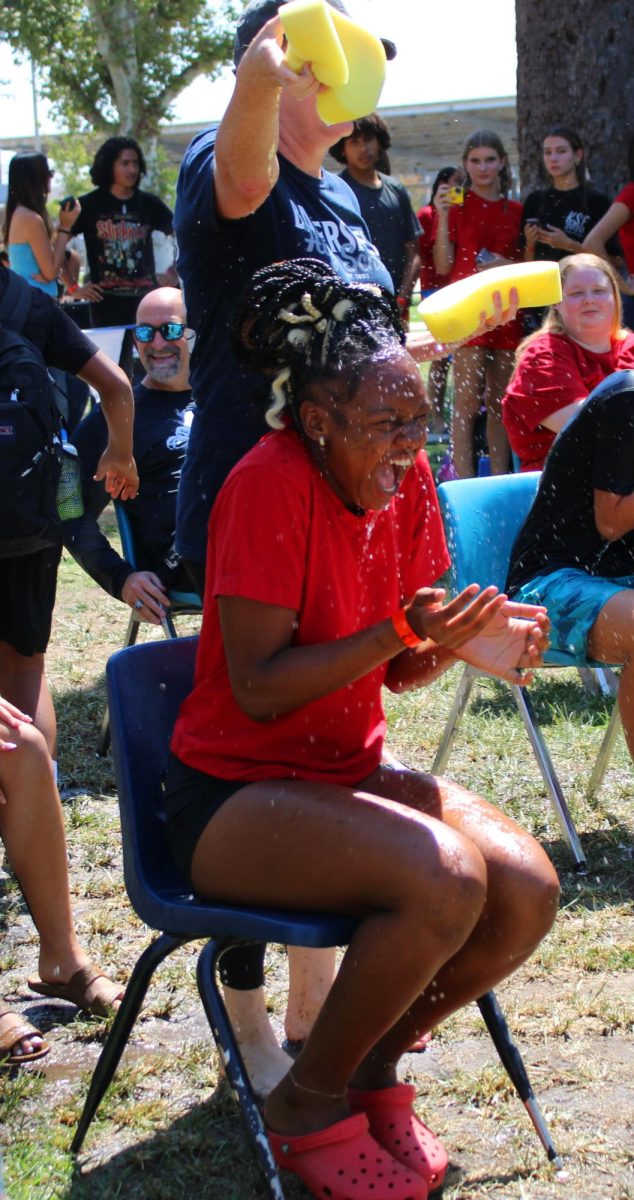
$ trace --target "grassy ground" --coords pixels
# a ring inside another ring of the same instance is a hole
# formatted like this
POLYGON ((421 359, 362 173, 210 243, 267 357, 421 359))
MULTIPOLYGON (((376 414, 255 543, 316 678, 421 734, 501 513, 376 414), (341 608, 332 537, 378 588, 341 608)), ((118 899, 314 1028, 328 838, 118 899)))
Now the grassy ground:
MULTIPOLYGON (((634 831, 631 764, 620 739, 605 784, 594 805, 584 799, 584 785, 609 714, 605 701, 584 694, 574 673, 542 676, 532 691, 590 863, 584 879, 573 874, 507 689, 489 680, 481 687, 450 763, 449 775, 504 806, 543 841, 562 873, 563 897, 557 925, 531 962, 498 992, 570 1176, 566 1184, 555 1179, 474 1008, 453 1017, 435 1037, 429 1052, 406 1059, 406 1074, 419 1088, 421 1110, 446 1141, 454 1166, 443 1195, 449 1200, 541 1200, 566 1194, 566 1200, 634 1200, 632 1116, 634 1109, 634 921, 632 910, 634 831)), ((45 1030, 54 1048, 39 1070, 0 1071, 0 1139, 10 1200, 184 1200, 192 1194, 210 1200, 263 1200, 265 1190, 252 1161, 232 1099, 218 1078, 212 1046, 195 987, 196 946, 184 949, 160 969, 119 1072, 91 1130, 81 1159, 74 1165, 67 1151, 108 1023, 81 1018, 64 1002, 45 1003, 29 994, 24 981, 36 965, 37 943, 28 914, 9 872, 0 879, 0 966, 3 995, 45 1030)), ((50 667, 60 724, 60 764, 75 907, 81 934, 94 956, 123 982, 150 934, 131 913, 123 888, 116 802, 110 759, 98 760, 93 751, 104 701, 103 668, 107 655, 122 642, 127 610, 102 595, 70 560, 63 561, 50 667)), ((459 675, 456 669, 423 694, 390 700, 390 745, 401 758, 424 769, 430 766, 459 675)), ((267 964, 270 1009, 280 1029, 283 1016, 286 965, 282 950, 272 949, 267 964)), ((288 1200, 306 1198, 306 1189, 287 1176, 288 1200)))

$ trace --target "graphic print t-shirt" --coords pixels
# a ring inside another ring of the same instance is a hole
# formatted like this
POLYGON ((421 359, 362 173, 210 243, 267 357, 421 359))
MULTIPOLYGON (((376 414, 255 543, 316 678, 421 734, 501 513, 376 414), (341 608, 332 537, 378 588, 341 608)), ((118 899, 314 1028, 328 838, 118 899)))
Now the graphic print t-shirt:
POLYGON ((100 188, 80 198, 82 211, 73 229, 73 234, 84 234, 91 280, 103 290, 105 298, 138 298, 156 285, 152 233, 153 229, 167 234, 172 231, 173 219, 171 211, 158 197, 137 189, 129 199, 122 200, 112 195, 110 190, 100 188))

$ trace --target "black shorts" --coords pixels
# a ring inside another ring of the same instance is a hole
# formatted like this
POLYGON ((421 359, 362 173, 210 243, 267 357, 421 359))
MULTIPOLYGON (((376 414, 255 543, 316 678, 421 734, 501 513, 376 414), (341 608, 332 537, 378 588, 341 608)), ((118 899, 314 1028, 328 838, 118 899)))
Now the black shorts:
POLYGON ((56 594, 57 574, 62 549, 61 544, 31 554, 10 558, 0 559, 0 572, 3 580, 0 589, 0 641, 7 643, 19 654, 29 657, 46 651, 50 637, 53 612, 56 594))
POLYGON ((211 776, 186 764, 170 753, 167 767, 164 788, 164 808, 166 819, 168 840, 175 860, 184 877, 191 883, 191 866, 193 855, 200 837, 207 824, 225 801, 247 784, 211 776))

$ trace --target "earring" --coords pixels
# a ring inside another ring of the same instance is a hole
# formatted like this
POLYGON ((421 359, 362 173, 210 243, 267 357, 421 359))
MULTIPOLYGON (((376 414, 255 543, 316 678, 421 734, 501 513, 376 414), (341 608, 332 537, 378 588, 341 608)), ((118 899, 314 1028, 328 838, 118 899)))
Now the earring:
POLYGON ((320 435, 318 440, 321 448, 325 448, 325 437, 322 435, 320 435))

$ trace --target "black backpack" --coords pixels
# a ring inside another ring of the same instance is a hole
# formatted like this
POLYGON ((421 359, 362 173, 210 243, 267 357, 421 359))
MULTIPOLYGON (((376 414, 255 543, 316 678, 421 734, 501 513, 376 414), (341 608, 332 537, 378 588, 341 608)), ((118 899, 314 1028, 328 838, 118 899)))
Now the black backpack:
POLYGON ((41 353, 21 332, 30 311, 33 289, 24 279, 12 272, 8 272, 9 283, 0 306, 0 559, 26 555, 57 544, 61 541, 61 525, 56 508, 56 495, 61 466, 60 417, 51 380, 41 353))

